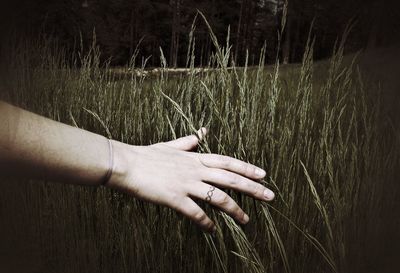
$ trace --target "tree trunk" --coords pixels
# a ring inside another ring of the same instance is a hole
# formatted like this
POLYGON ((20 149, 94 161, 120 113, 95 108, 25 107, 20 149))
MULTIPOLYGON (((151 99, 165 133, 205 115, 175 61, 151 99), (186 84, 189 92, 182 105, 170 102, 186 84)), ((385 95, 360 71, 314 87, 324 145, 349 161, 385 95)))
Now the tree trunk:
POLYGON ((134 16, 134 12, 132 9, 131 13, 130 28, 130 33, 129 37, 130 41, 129 50, 129 57, 131 58, 133 54, 133 45, 134 41, 133 37, 134 19, 133 20, 134 16))
POLYGON ((202 39, 203 40, 199 40, 201 41, 201 45, 200 58, 200 67, 203 67, 203 61, 204 49, 204 45, 205 41, 202 39))
POLYGON ((257 12, 255 0, 251 0, 250 2, 248 14, 247 19, 246 29, 247 28, 246 34, 247 32, 246 39, 246 51, 247 49, 249 50, 249 54, 253 53, 254 47, 254 32, 256 16, 256 12, 257 12))
POLYGON ((239 19, 237 30, 236 38, 235 53, 235 63, 237 63, 238 59, 238 55, 241 50, 241 37, 239 37, 243 34, 241 32, 242 30, 242 23, 244 15, 245 5, 246 7, 247 2, 246 0, 242 0, 241 5, 239 19))
POLYGON ((173 67, 177 67, 177 63, 179 47, 179 43, 180 21, 180 16, 181 0, 170 0, 170 4, 172 8, 173 17, 172 24, 171 42, 170 49, 170 63, 173 67))
POLYGON ((372 25, 369 35, 368 40, 367 48, 369 49, 373 49, 377 47, 378 41, 378 33, 379 27, 377 21, 375 21, 372 25))
POLYGON ((291 28, 292 22, 291 18, 288 13, 286 20, 285 32, 285 36, 282 47, 282 54, 283 64, 288 64, 290 60, 290 56, 291 40, 291 28))
POLYGON ((382 8, 380 8, 379 3, 380 2, 375 2, 371 5, 370 10, 371 10, 370 15, 372 21, 371 26, 370 32, 369 32, 367 48, 370 49, 376 48, 378 45, 378 39, 380 30, 380 26, 383 14, 382 13, 382 8))
POLYGON ((294 39, 291 45, 290 59, 292 62, 296 62, 298 60, 297 51, 298 48, 300 43, 300 21, 297 17, 295 31, 294 35, 295 35, 294 39))
POLYGON ((240 53, 245 53, 248 46, 249 29, 250 21, 250 17, 251 7, 253 0, 247 0, 246 3, 244 10, 244 15, 242 21, 242 31, 241 48, 240 53))

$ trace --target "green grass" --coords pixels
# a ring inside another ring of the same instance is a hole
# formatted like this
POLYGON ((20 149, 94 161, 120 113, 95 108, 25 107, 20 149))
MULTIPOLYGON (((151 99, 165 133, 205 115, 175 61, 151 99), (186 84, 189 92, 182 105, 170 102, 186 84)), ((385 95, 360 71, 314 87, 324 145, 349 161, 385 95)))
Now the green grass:
MULTIPOLYGON (((218 47, 208 66, 216 69, 207 72, 178 74, 168 72, 166 63, 159 73, 148 77, 135 75, 130 66, 116 70, 100 63, 98 50, 93 46, 90 52, 76 56, 72 65, 64 50, 43 38, 35 43, 14 45, 10 51, 2 85, 4 99, 45 116, 135 145, 146 145, 193 133, 200 126, 208 127, 210 133, 199 151, 225 154, 261 166, 267 170, 267 177, 263 183, 275 191, 277 200, 267 204, 235 192, 229 192, 250 216, 250 224, 240 227, 229 217, 199 201, 219 227, 215 236, 203 234, 196 226, 170 209, 141 202, 129 196, 103 188, 93 188, 40 182, 4 181, 0 187, 0 217, 2 233, 36 246, 42 272, 61 272, 364 272, 382 248, 380 236, 390 227, 395 229, 400 226, 391 218, 396 207, 399 158, 399 141, 388 116, 383 113, 379 95, 379 84, 368 79, 358 67, 356 59, 343 57, 343 45, 339 46, 330 60, 314 64, 312 57, 312 44, 307 48, 302 65, 236 68, 230 61, 230 46, 218 47)), ((189 47, 188 66, 193 71, 193 59, 189 47)))

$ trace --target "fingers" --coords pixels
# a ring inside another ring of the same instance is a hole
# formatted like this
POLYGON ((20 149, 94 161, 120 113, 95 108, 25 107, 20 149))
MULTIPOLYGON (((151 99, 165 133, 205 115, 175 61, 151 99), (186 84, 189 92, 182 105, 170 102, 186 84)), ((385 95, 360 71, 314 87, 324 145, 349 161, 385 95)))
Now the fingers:
POLYGON ((187 197, 185 197, 179 204, 178 206, 174 208, 176 210, 194 222, 201 228, 205 231, 208 232, 213 232, 215 229, 215 225, 213 222, 199 206, 191 199, 187 197))
POLYGON ((224 188, 232 189, 238 191, 243 192, 248 195, 261 200, 268 201, 272 200, 274 197, 274 193, 259 183, 258 183, 247 178, 232 172, 227 171, 222 169, 212 168, 206 168, 203 174, 203 180, 207 181, 224 188))
POLYGON ((198 182, 192 186, 188 194, 192 197, 206 201, 209 203, 225 212, 240 223, 245 224, 249 221, 249 217, 238 205, 229 195, 217 188, 208 184, 202 182, 198 182))
POLYGON ((199 140, 203 139, 207 133, 207 129, 203 127, 197 131, 197 135, 192 135, 179 138, 175 140, 163 143, 164 144, 172 148, 173 148, 185 151, 189 151, 194 149, 197 147, 199 140))
POLYGON ((266 173, 264 170, 253 165, 231 157, 215 154, 198 154, 199 158, 202 164, 206 166, 206 167, 223 169, 234 172, 241 175, 254 179, 261 179, 265 177, 266 173))

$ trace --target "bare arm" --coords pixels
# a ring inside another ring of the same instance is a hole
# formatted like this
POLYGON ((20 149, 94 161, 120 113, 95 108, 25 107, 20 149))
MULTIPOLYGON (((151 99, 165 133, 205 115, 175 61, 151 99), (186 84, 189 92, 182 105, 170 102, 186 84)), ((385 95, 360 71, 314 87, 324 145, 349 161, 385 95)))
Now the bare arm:
MULTIPOLYGON (((116 141, 112 141, 114 161, 114 170, 106 186, 129 193, 138 198, 173 208, 195 222, 203 229, 209 231, 213 230, 215 224, 192 199, 202 199, 224 211, 241 223, 248 223, 248 217, 232 198, 217 187, 235 189, 255 198, 266 201, 274 199, 274 193, 253 180, 264 178, 265 172, 257 167, 230 157, 213 154, 202 154, 191 152, 198 144, 197 136, 192 135, 168 142, 147 146, 133 146, 116 141)), ((46 178, 60 182, 93 185, 99 185, 108 171, 110 159, 108 141, 105 137, 51 120, 0 101, 0 172, 14 175, 23 174, 24 176, 46 178)), ((204 136, 206 132, 204 128, 198 132, 204 136)))
POLYGON ((106 173, 108 168, 109 155, 107 149, 107 139, 102 136, 77 128, 51 120, 0 101, 0 164, 1 172, 13 175, 22 175, 32 177, 46 178, 62 182, 94 185, 98 184, 106 173))

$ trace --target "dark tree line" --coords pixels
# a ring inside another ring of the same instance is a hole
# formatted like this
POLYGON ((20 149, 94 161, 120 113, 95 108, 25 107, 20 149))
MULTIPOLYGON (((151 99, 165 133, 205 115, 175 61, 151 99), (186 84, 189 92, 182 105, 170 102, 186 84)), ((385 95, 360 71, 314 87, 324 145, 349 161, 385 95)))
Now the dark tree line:
MULTIPOLYGON (((94 32, 104 60, 111 58, 112 63, 118 65, 128 63, 137 46, 140 48, 139 63, 146 57, 151 56, 147 65, 154 66, 160 65, 160 46, 170 66, 185 66, 188 43, 188 36, 194 18, 198 9, 205 15, 220 42, 225 43, 229 26, 233 58, 239 65, 243 64, 248 50, 250 64, 257 64, 260 48, 266 43, 267 55, 267 62, 274 63, 276 55, 283 63, 300 62, 311 25, 313 21, 312 35, 315 39, 315 58, 323 58, 329 56, 336 39, 342 34, 351 19, 355 23, 348 42, 348 50, 352 51, 362 48, 389 45, 395 43, 400 35, 399 14, 395 0, 380 1, 376 0, 287 0, 234 0, 230 1, 218 0, 77 0, 39 0, 33 1, 25 0, 10 4, 14 13, 9 19, 24 35, 41 32, 56 38, 72 50, 77 48, 81 38, 86 46, 91 44, 94 32), (284 19, 285 25, 283 32, 281 27, 284 19)), ((206 25, 199 17, 196 24, 195 40, 196 48, 196 65, 205 65, 214 49, 206 25)))

